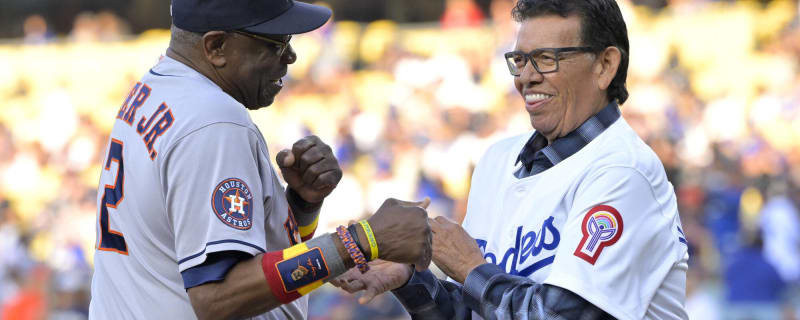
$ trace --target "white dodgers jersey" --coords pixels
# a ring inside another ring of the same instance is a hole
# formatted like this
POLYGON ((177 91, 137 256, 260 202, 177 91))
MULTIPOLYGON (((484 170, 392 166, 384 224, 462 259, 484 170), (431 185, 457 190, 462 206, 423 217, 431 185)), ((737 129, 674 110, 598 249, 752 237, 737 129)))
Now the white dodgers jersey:
MULTIPOLYGON (((224 251, 241 251, 252 255, 286 248, 299 242, 299 234, 285 198, 284 190, 270 162, 266 143, 245 108, 208 79, 190 68, 168 57, 163 57, 155 67, 137 83, 122 105, 110 136, 98 190, 97 238, 90 313, 91 319, 196 319, 180 272, 204 262, 209 253, 224 251)), ((301 298, 258 317, 262 319, 297 319, 306 317, 307 298, 301 298)))
POLYGON ((474 171, 466 216, 462 225, 477 241, 487 261, 501 266, 508 273, 570 290, 618 319, 688 319, 684 307, 688 251, 679 218, 674 191, 657 156, 620 117, 614 124, 576 153, 541 173, 520 179, 514 176, 516 159, 532 133, 500 141, 489 149, 474 171))

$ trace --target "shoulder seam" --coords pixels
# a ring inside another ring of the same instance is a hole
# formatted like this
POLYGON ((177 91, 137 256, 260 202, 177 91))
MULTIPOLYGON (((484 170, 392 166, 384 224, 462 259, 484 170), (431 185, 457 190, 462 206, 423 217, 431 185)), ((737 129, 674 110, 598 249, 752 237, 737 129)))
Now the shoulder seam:
POLYGON ((248 130, 257 135, 257 132, 250 127, 236 122, 224 121, 219 122, 215 122, 204 125, 194 129, 175 139, 173 143, 167 149, 163 154, 165 158, 183 139, 184 139, 190 135, 208 127, 219 124, 230 124, 248 129, 248 130))
POLYGON ((651 196, 659 205, 659 211, 662 217, 667 218, 663 211, 664 204, 660 202, 656 195, 652 184, 642 172, 638 169, 632 166, 628 165, 615 164, 611 164, 598 168, 591 178, 595 178, 601 174, 603 169, 621 168, 625 169, 629 169, 637 173, 647 184, 648 188, 651 192, 651 196))
MULTIPOLYGON (((213 125, 220 124, 230 124, 248 129, 252 133, 258 136, 256 131, 249 127, 238 123, 232 122, 213 122, 196 128, 177 138, 175 140, 163 153, 160 153, 157 155, 163 159, 167 158, 178 144, 184 139, 190 135, 201 130, 213 125)), ((162 163, 156 160, 156 169, 161 190, 164 190, 161 177, 161 167, 162 163)), ((162 197, 165 199, 166 202, 166 197, 162 197)))

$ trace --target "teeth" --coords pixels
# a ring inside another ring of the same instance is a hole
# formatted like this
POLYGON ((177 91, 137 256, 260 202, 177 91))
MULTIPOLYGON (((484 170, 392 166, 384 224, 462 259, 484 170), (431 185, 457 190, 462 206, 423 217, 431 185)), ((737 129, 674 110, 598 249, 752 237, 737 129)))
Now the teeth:
POLYGON ((529 95, 525 95, 525 98, 526 102, 534 102, 547 99, 553 96, 549 95, 543 94, 527 94, 529 95))

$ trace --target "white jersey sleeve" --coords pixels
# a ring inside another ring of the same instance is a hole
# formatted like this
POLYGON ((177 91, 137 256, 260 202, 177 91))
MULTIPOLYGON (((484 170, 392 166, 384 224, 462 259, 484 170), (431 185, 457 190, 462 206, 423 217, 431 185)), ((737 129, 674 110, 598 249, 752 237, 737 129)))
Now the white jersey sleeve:
POLYGON ((263 185, 259 172, 259 158, 264 157, 259 150, 260 139, 253 129, 239 124, 223 122, 209 125, 196 130, 183 137, 168 152, 160 168, 163 192, 166 196, 167 213, 174 232, 176 258, 180 272, 204 262, 209 253, 224 251, 241 251, 253 255, 265 252, 265 212, 263 200, 274 191, 271 184, 263 185))
POLYGON ((599 169, 583 180, 575 191, 572 206, 562 229, 561 243, 556 254, 552 270, 544 282, 570 290, 617 318, 622 319, 642 319, 651 301, 671 270, 676 267, 685 256, 685 249, 681 251, 677 217, 668 210, 674 203, 674 193, 655 189, 644 175, 634 168, 622 166, 612 166, 599 169))

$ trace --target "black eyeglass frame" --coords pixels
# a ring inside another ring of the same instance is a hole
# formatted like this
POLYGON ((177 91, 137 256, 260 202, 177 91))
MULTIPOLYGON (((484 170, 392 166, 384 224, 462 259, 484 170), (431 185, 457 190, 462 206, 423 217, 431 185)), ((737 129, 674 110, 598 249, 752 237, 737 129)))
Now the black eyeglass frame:
POLYGON ((267 42, 274 44, 278 46, 278 50, 276 53, 278 57, 283 56, 287 49, 290 45, 289 43, 293 35, 288 35, 285 42, 279 41, 272 39, 259 35, 243 31, 237 30, 232 30, 231 32, 239 34, 259 40, 267 42))
POLYGON ((520 51, 514 51, 505 53, 504 56, 510 73, 516 77, 521 75, 525 65, 530 61, 534 67, 536 71, 542 74, 557 72, 559 69, 559 62, 561 59, 561 53, 574 52, 596 52, 597 48, 593 47, 583 46, 581 47, 571 47, 549 48, 541 48, 535 49, 527 53, 520 51), (537 55, 546 52, 554 54, 555 66, 553 70, 542 71, 539 66, 533 58, 536 54, 537 55), (518 72, 515 74, 514 69, 518 68, 514 65, 512 65, 512 59, 513 55, 522 55, 526 60, 522 68, 519 68, 518 72))

